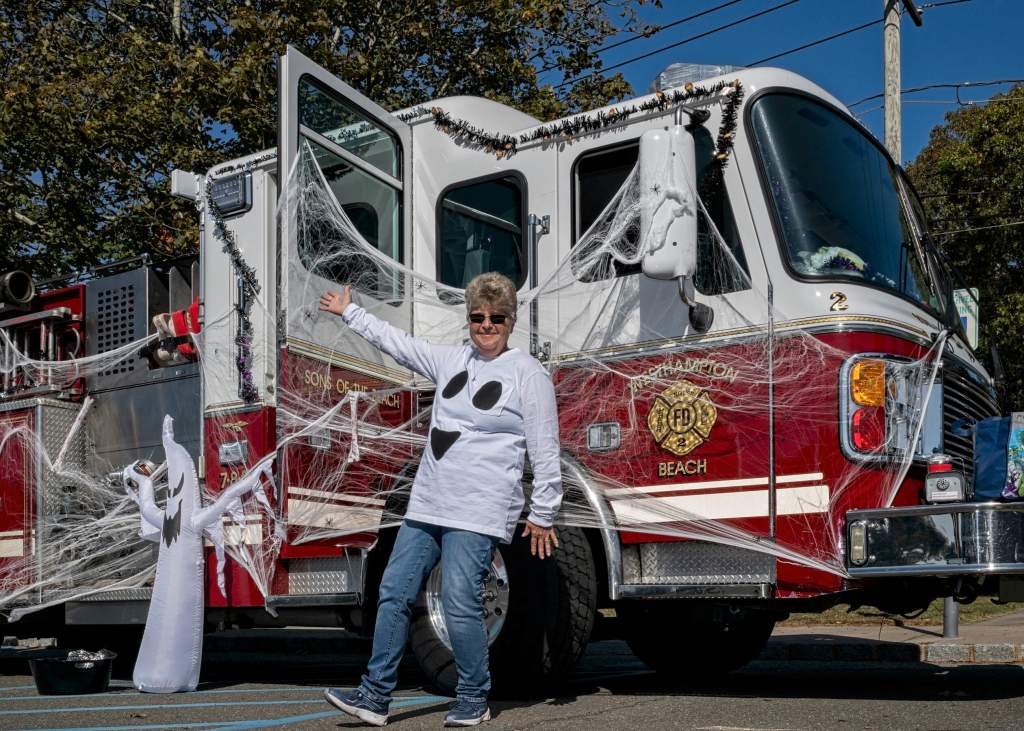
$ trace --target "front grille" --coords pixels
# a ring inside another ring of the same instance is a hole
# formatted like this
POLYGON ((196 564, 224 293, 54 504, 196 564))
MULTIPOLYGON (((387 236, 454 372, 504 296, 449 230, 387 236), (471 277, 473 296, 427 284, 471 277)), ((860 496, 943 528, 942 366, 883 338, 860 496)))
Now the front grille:
POLYGON ((994 391, 985 381, 983 377, 958 361, 947 359, 943 365, 943 394, 944 398, 943 425, 944 453, 962 461, 965 472, 969 479, 973 481, 973 438, 969 436, 959 436, 953 433, 951 425, 960 420, 966 420, 969 426, 977 421, 1000 414, 994 391))

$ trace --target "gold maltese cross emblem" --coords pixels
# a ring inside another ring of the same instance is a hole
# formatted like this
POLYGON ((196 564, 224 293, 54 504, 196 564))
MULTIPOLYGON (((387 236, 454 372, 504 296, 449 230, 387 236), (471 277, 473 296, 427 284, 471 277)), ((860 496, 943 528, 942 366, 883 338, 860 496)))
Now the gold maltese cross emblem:
POLYGON ((647 420, 648 426, 657 443, 664 449, 678 456, 687 455, 703 443, 708 437, 717 419, 717 410, 707 391, 701 387, 687 380, 682 380, 667 389, 655 398, 647 420))

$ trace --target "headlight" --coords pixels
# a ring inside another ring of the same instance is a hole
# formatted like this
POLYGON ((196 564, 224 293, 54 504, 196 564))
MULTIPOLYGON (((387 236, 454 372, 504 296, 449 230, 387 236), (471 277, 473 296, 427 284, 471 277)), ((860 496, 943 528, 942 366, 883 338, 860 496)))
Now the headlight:
POLYGON ((850 563, 856 566, 861 566, 867 562, 867 524, 863 521, 853 521, 849 527, 849 553, 850 563))
POLYGON ((900 459, 911 453, 927 455, 942 447, 942 428, 941 417, 942 387, 938 379, 931 391, 931 397, 925 402, 934 363, 901 359, 897 357, 872 354, 852 356, 843 366, 840 387, 841 413, 841 435, 844 453, 854 459, 900 459))

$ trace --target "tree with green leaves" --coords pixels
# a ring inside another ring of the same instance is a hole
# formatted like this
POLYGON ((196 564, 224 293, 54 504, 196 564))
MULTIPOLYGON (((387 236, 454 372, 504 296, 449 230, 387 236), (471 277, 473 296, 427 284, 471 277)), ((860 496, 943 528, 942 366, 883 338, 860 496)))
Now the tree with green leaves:
POLYGON ((988 354, 992 346, 996 346, 1006 371, 1004 406, 1011 410, 1024 410, 1024 276, 1024 87, 1018 86, 1008 92, 994 96, 984 104, 957 109, 946 116, 946 122, 933 130, 928 144, 908 169, 929 213, 931 232, 962 284, 979 289, 981 332, 980 353, 988 354))
POLYGON ((645 32, 636 14, 639 6, 661 0, 387 0, 28 0, 0 5, 0 272, 23 267, 39 277, 64 273, 141 252, 167 257, 196 250, 195 213, 186 202, 171 198, 167 178, 173 168, 203 170, 223 160, 276 145, 277 62, 288 43, 387 108, 397 109, 440 97, 463 94, 484 95, 546 120, 614 101, 633 91, 621 75, 592 75, 559 93, 551 84, 600 69, 599 45, 618 32, 645 32))

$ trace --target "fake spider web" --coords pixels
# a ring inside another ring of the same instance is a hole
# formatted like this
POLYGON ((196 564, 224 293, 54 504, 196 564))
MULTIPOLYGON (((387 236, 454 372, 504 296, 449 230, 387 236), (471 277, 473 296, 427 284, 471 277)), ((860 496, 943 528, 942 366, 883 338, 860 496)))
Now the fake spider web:
MULTIPOLYGON (((844 578, 844 513, 851 508, 892 505, 911 467, 912 448, 892 454, 893 439, 915 445, 946 339, 888 368, 905 393, 903 408, 887 425, 887 442, 858 461, 833 459, 841 430, 836 373, 852 352, 806 329, 776 306, 771 291, 738 260, 695 190, 681 189, 659 193, 655 205, 689 205, 699 212, 702 262, 711 262, 704 275, 697 297, 714 309, 714 325, 704 335, 693 330, 674 281, 655 281, 634 270, 653 244, 640 223, 651 198, 635 170, 569 254, 533 288, 521 293, 512 346, 540 351, 555 383, 560 418, 564 499, 556 525, 621 534, 644 534, 754 552, 788 564, 844 578), (601 428, 619 432, 602 444, 601 428)), ((347 329, 340 319, 316 309, 321 293, 351 283, 358 303, 377 316, 400 324, 434 344, 467 342, 464 293, 398 263, 368 243, 335 196, 307 144, 285 183, 280 215, 289 235, 282 293, 288 339, 312 345, 304 355, 283 365, 274 387, 276 449, 269 457, 248 459, 231 480, 246 480, 276 455, 275 481, 262 484, 264 500, 248 494, 225 515, 222 531, 226 550, 264 597, 281 591, 273 584, 282 546, 348 545, 371 549, 380 530, 400 524, 430 418, 434 385, 403 370, 347 329)), ((30 425, 5 422, 0 437, 0 470, 11 471, 32 464, 62 486, 60 503, 21 507, 48 513, 42 533, 23 536, 31 545, 23 558, 0 558, 0 610, 14 619, 32 610, 102 592, 151 586, 156 545, 140 538, 139 508, 120 480, 120 464, 104 474, 90 471, 74 426, 60 443, 50 443, 30 425)), ((69 384, 134 358, 151 337, 90 358, 51 362, 28 358, 22 345, 3 336, 0 371, 26 383, 69 384)), ((229 347, 238 328, 238 313, 207 311, 202 334, 194 336, 205 391, 230 391, 237 386, 239 352, 229 347)), ((278 316, 258 297, 251 307, 252 322, 276 324, 278 316)), ((234 441, 238 432, 208 423, 207 444, 234 441)), ((266 369, 276 353, 253 352, 249 366, 266 369)), ((205 502, 227 487, 206 476, 205 502)), ((75 405, 78 423, 88 418, 89 399, 75 405)))
MULTIPOLYGON (((843 555, 843 515, 848 508, 892 505, 911 465, 911 450, 888 454, 898 433, 906 444, 915 444, 946 339, 905 362, 890 365, 890 375, 908 394, 890 440, 864 459, 824 474, 805 474, 832 445, 814 445, 824 429, 838 441, 837 380, 840 365, 850 354, 799 328, 762 292, 737 260, 693 190, 676 192, 702 209, 704 244, 716 261, 710 288, 741 294, 713 298, 717 326, 705 336, 691 331, 672 282, 657 282, 639 274, 620 276, 643 256, 645 244, 640 224, 645 195, 635 169, 570 255, 535 288, 520 295, 517 331, 533 326, 537 343, 544 344, 558 396, 565 495, 558 525, 691 539, 749 550, 838 576, 846 576, 843 555), (777 530, 773 537, 765 526, 770 483, 771 421, 785 425, 785 441, 774 445, 777 530), (620 449, 597 453, 587 445, 587 425, 618 424, 620 449), (721 459, 738 451, 743 455, 731 474, 682 475, 689 467, 701 471, 699 460, 721 459), (674 481, 648 472, 656 453, 682 471, 674 481), (733 509, 717 495, 756 494, 733 509), (750 482, 737 492, 729 482, 750 482), (865 491, 851 502, 850 489, 865 491)), ((411 323, 416 336, 437 344, 467 341, 462 292, 400 265, 368 244, 340 205, 306 147, 289 181, 285 212, 294 231, 289 288, 289 335, 320 345, 324 359, 342 365, 354 356, 365 370, 382 372, 395 366, 352 333, 335 317, 314 311, 319 294, 344 282, 353 284, 357 302, 382 319, 411 323)), ((379 504, 363 512, 366 521, 342 527, 318 526, 295 538, 304 542, 401 522, 403 501, 429 422, 429 407, 420 407, 406 420, 396 421, 385 405, 409 387, 429 396, 434 385, 413 379, 347 393, 348 402, 329 423, 331 454, 306 463, 295 484, 317 484, 329 494, 377 484, 363 494, 379 504), (338 462, 337 455, 358 455, 358 460, 338 462)), ((283 383, 278 410, 286 431, 303 427, 336 400, 337 371, 324 364, 309 381, 328 385, 321 400, 297 382, 283 383)), ((510 342, 528 348, 528 338, 518 331, 510 342)))

